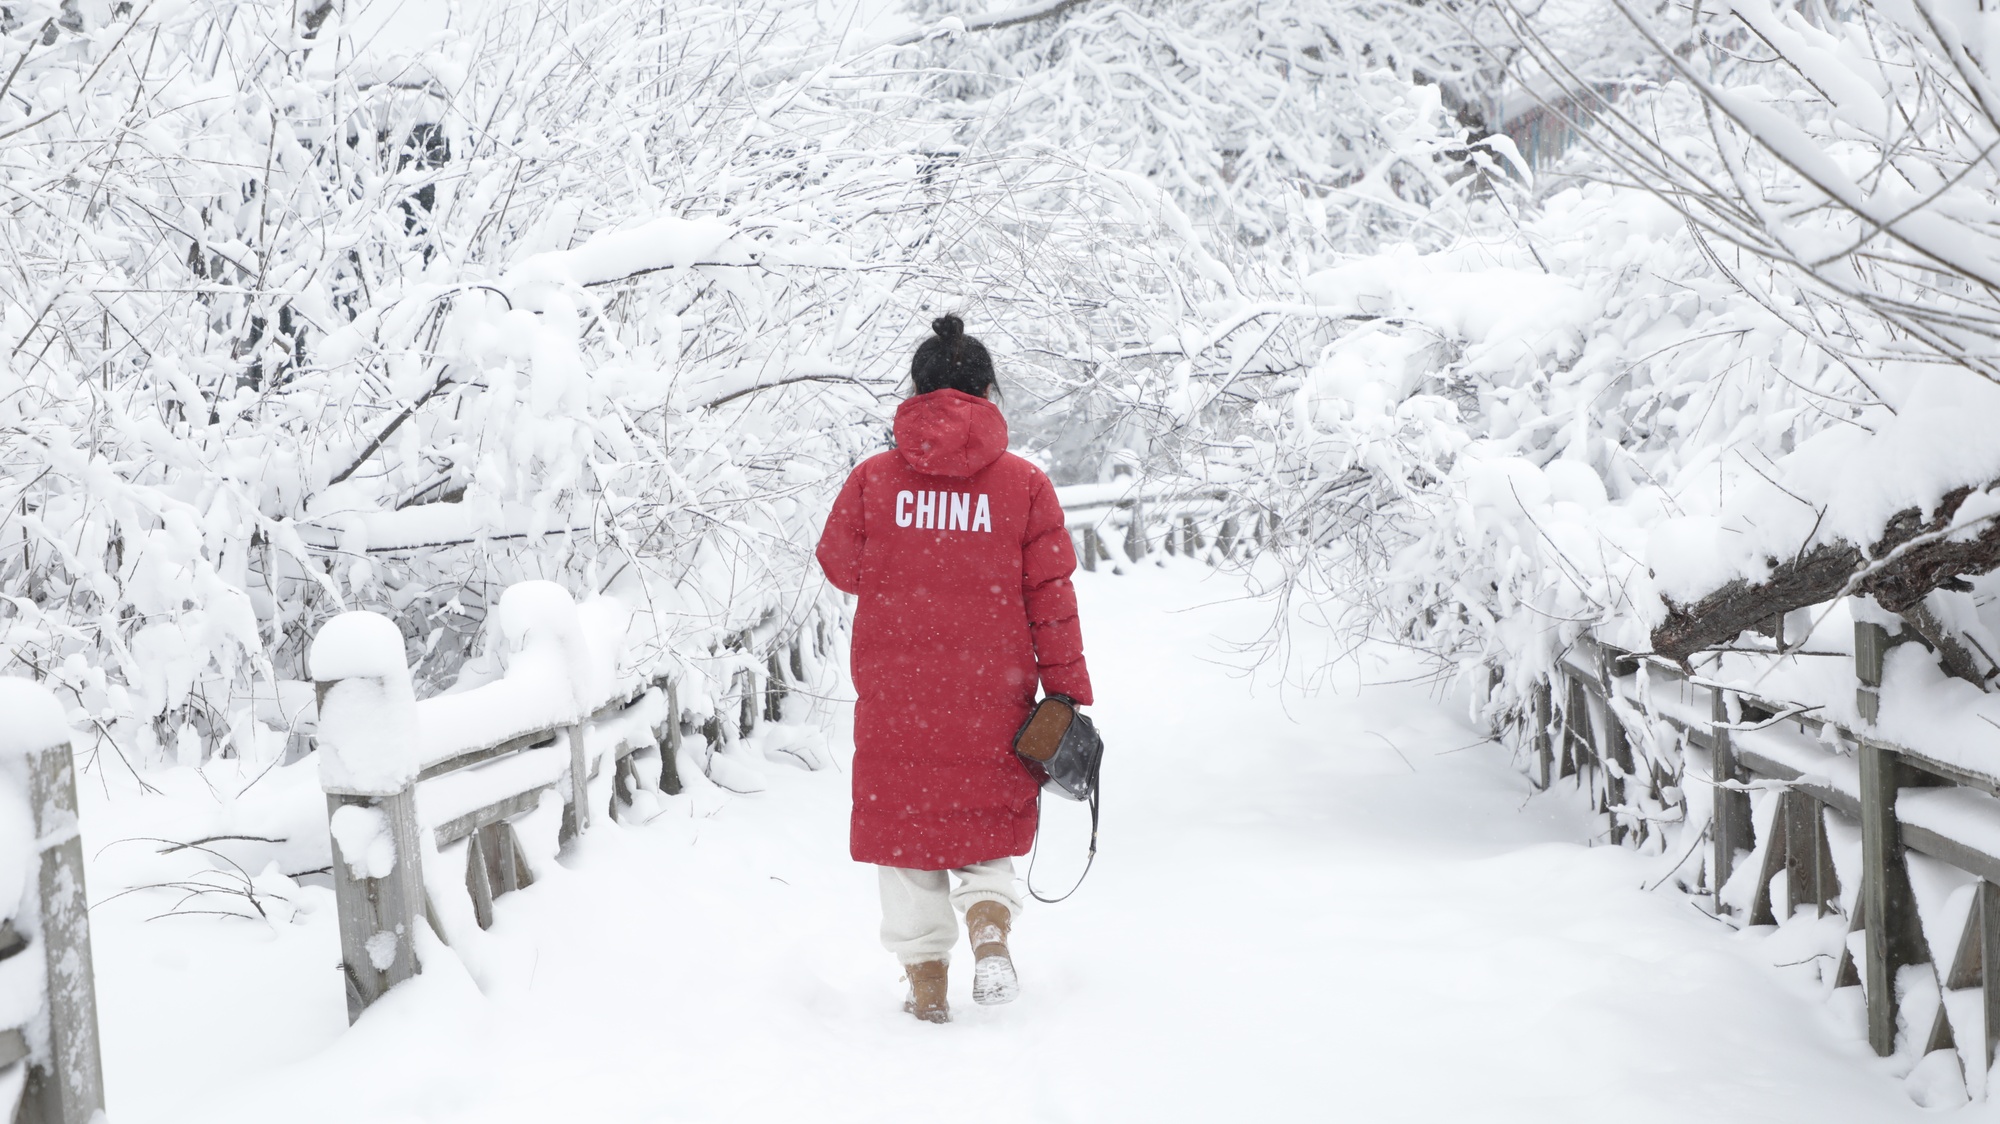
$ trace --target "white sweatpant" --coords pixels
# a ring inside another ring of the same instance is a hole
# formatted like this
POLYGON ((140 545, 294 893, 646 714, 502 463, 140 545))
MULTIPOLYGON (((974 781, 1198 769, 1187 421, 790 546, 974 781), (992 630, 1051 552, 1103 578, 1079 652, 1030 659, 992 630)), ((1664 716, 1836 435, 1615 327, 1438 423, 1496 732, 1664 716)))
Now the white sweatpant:
POLYGON ((883 866, 878 867, 883 916, 881 935, 884 947, 905 964, 948 959, 958 939, 957 915, 979 901, 995 901, 1007 907, 1011 916, 1018 916, 1022 907, 1011 858, 1004 857, 949 871, 929 871, 883 866), (949 876, 957 876, 958 888, 949 890, 949 876))

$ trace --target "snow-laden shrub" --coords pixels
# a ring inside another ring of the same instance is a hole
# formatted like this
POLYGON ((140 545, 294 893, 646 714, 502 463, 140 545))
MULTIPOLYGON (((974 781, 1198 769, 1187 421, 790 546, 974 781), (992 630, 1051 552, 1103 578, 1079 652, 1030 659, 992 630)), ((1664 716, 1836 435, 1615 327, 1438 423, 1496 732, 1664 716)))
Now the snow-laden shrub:
POLYGON ((1680 604, 1827 542, 1871 543, 1896 511, 1933 508, 1951 488, 2000 478, 2000 447, 1974 433, 1993 424, 1987 202, 1995 189, 1985 63, 1967 44, 1984 40, 1985 13, 1857 6, 1835 22, 1810 10, 1748 5, 1702 10, 1670 31, 1650 14, 1621 6, 1631 41, 1583 42, 1562 25, 1579 14, 1570 4, 1511 19, 1527 48, 1516 76, 1523 88, 1588 118, 1584 146, 1551 195, 1525 198, 1494 175, 1429 245, 1304 260, 1310 269, 1219 283, 1168 349, 1188 380, 1157 400, 1185 431, 1204 436, 1210 475, 1241 481, 1284 519, 1282 590, 1346 590, 1356 626, 1400 635, 1455 665, 1509 665, 1532 681, 1551 653, 1589 626, 1643 651, 1670 598, 1680 604))
MULTIPOLYGON (((1735 3, 1671 19, 1613 0, 1629 39, 1648 49, 1641 63, 1613 75, 1574 41, 1541 34, 1537 20, 1508 9, 1526 45, 1519 76, 1525 84, 1565 95, 1588 129, 1570 172, 1651 204, 1621 209, 1653 218, 1594 234, 1593 257, 1565 263, 1561 230, 1576 234, 1574 196, 1560 196, 1526 231, 1540 268, 1577 281, 1598 314, 1580 329, 1572 356, 1548 352, 1546 383, 1480 377, 1481 409, 1468 426, 1480 459, 1524 457, 1559 497, 1567 486, 1549 470, 1580 462, 1599 477, 1606 496, 1584 486, 1591 518, 1541 516, 1498 552, 1531 559, 1543 597, 1494 575, 1490 589, 1462 586, 1465 559, 1435 539, 1402 565, 1405 622, 1421 606, 1433 647, 1497 662, 1537 637, 1590 625, 1642 651, 1670 603, 1690 607, 1729 582, 1758 583, 1793 561, 1838 545, 1869 551, 1899 512, 1933 513, 1953 490, 2000 480, 1994 296, 1996 257, 1987 212, 1999 183, 1990 155, 2000 131, 1990 62, 1980 50, 1995 17, 1972 9, 1859 3, 1833 11, 1814 5, 1735 3), (1475 644, 1457 622, 1505 619, 1475 644)), ((1942 648, 1961 647, 1943 633, 1966 630, 1974 652, 1987 628, 1964 592, 1933 591, 1917 628, 1942 648)), ((1951 535, 1976 536, 1991 517, 1981 501, 1958 510, 1951 535)), ((1514 489, 1523 468, 1500 460, 1514 489)), ((1770 616, 1801 606, 1773 601, 1770 616)), ((1474 491, 1479 469, 1460 470, 1474 491)))
POLYGON ((1651 568, 1701 554, 1655 532, 1693 505, 1727 449, 1781 451, 1826 427, 1827 417, 1798 398, 1837 389, 1843 371, 1728 283, 1674 211, 1641 194, 1597 185, 1563 190, 1521 221, 1520 237, 1469 237, 1436 252, 1391 251, 1348 259, 1299 279, 1290 290, 1224 308, 1215 337, 1195 338, 1186 360, 1204 408, 1188 413, 1187 431, 1207 436, 1206 471, 1274 514, 1272 590, 1336 605, 1354 631, 1398 637, 1436 655, 1448 666, 1507 666, 1527 684, 1581 628, 1626 623, 1641 628, 1628 646, 1644 648, 1643 628, 1663 612, 1651 568), (1212 407, 1223 387, 1254 402, 1224 412, 1212 407))
MULTIPOLYGON (((1019 141, 1141 176, 1169 193, 1194 222, 1239 241, 1287 255, 1316 243, 1352 249, 1374 246, 1388 234, 1423 239, 1427 204, 1454 191, 1465 144, 1454 122, 1433 120, 1420 103, 1437 96, 1470 114, 1496 76, 1492 56, 1480 49, 1475 29, 1489 23, 1478 4, 1348 0, 1277 4, 1204 0, 1132 0, 1064 6, 1057 16, 983 36, 936 36, 901 48, 935 64, 933 87, 962 106, 966 136, 1019 141)), ((931 1, 912 5, 922 17, 963 21, 978 4, 931 1)))
POLYGON ((1397 28, 1451 26, 1419 6, 1083 5, 1009 30, 907 34, 876 50, 829 49, 808 3, 729 6, 499 3, 467 8, 260 1, 226 6, 11 3, 5 9, 0 157, 8 190, 0 284, 0 453, 8 488, 0 534, 5 658, 52 682, 113 743, 193 761, 214 750, 262 754, 300 701, 303 653, 317 622, 350 607, 391 613, 409 638, 420 692, 447 688, 483 649, 487 603, 514 580, 554 577, 580 594, 610 591, 637 608, 650 659, 706 659, 718 685, 827 609, 807 554, 830 488, 861 453, 880 447, 906 355, 935 310, 958 309, 1000 350, 1012 409, 1043 442, 1093 420, 1177 470, 1200 376, 1171 362, 1182 336, 1257 276, 1293 270, 1300 240, 1357 245, 1387 217, 1416 230, 1468 188, 1456 169, 1466 137, 1421 76, 1464 72, 1465 44, 1400 37, 1397 28))
MULTIPOLYGON (((843 376, 838 330, 803 336, 885 288, 865 271, 888 237, 849 239, 860 259, 829 248, 810 213, 780 221, 762 196, 799 158, 754 142, 755 119, 740 97, 676 77, 691 58, 725 62, 738 40, 712 15, 622 35, 612 8, 558 26, 511 7, 462 32, 382 9, 246 4, 82 11, 84 20, 14 4, 8 48, 21 52, 0 126, 0 156, 23 204, 6 213, 7 424, 0 449, 14 492, 2 580, 13 597, 6 655, 57 683, 114 740, 198 758, 209 747, 255 751, 256 717, 277 718, 277 682, 302 676, 302 651, 319 619, 348 606, 384 607, 401 619, 422 679, 437 689, 474 648, 486 601, 514 579, 553 575, 591 591, 611 587, 651 609, 661 638, 733 633, 776 614, 802 619, 796 555, 745 540, 791 541, 794 453, 838 463, 854 445, 856 424, 828 424, 814 396, 708 405, 763 378, 843 376), (656 215, 657 224, 590 243, 589 232, 656 215), (765 260, 799 246, 810 260, 795 270, 765 260)), ((867 169, 835 159, 834 184, 886 180, 872 154, 867 169)))
MULTIPOLYGON (((1092 244, 1072 258, 1057 243, 1037 242, 1025 262, 1077 294, 1059 316, 999 317, 1016 343, 1015 360, 1035 369, 1018 423, 1049 450, 1059 480, 1080 480, 1130 466, 1156 479, 1198 480, 1210 458, 1205 439, 1190 440, 1188 412, 1205 399, 1200 380, 1225 375, 1228 360, 1186 353, 1242 340, 1196 341, 1216 330, 1217 311, 1259 299, 1339 256, 1394 244, 1447 245, 1464 228, 1458 208, 1478 184, 1475 159, 1506 161, 1512 155, 1473 126, 1498 71, 1478 35, 1496 30, 1477 4, 1413 4, 1394 0, 1273 4, 1241 0, 1152 0, 1008 6, 969 0, 911 0, 919 30, 857 47, 818 80, 843 81, 872 67, 914 76, 902 85, 933 105, 934 143, 946 159, 980 160, 1002 152, 1073 171, 1039 205, 1089 220, 1092 244), (1064 274, 1037 262, 1054 249, 1064 274)), ((1257 382, 1287 365, 1258 363, 1233 378, 1257 382)), ((1232 391, 1215 408, 1245 400, 1232 391)))

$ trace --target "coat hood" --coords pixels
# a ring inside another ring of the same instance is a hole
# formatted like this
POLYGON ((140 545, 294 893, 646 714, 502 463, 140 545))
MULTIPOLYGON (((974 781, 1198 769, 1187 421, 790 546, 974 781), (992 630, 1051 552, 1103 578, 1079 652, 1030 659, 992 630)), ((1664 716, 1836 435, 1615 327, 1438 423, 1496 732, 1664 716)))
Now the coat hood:
POLYGON ((987 468, 1007 450, 1008 428, 999 408, 989 400, 948 388, 909 398, 898 407, 893 427, 899 455, 911 469, 925 474, 952 477, 970 477, 987 468))

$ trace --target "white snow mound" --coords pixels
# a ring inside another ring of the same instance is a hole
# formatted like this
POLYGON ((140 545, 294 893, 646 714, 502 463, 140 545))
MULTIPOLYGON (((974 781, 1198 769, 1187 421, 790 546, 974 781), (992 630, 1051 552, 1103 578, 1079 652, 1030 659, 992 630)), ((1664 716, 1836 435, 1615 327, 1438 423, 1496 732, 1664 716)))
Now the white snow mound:
POLYGON ((0 724, 0 756, 24 756, 69 743, 72 735, 60 703, 47 688, 33 681, 15 677, 0 677, 0 714, 7 716, 0 724))

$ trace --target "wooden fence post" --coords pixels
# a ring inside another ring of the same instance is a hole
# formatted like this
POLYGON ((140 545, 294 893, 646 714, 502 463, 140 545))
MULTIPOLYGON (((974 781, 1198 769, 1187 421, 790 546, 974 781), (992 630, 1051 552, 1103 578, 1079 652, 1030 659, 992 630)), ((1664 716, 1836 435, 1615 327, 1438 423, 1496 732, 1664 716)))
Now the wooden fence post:
POLYGON ((569 760, 569 777, 562 821, 558 831, 559 844, 564 844, 588 828, 591 822, 588 794, 590 767, 583 726, 592 710, 603 701, 584 678, 590 655, 572 594, 560 585, 543 579, 510 584, 498 602, 498 616, 504 642, 501 652, 502 663, 511 670, 519 660, 536 667, 536 675, 553 677, 557 712, 551 715, 551 727, 564 739, 569 760))
POLYGON ((415 795, 420 756, 417 711, 400 632, 389 619, 369 612, 346 612, 325 623, 315 637, 307 660, 320 698, 316 739, 322 788, 327 794, 333 849, 333 874, 350 1022, 391 987, 418 974, 415 933, 426 913, 415 795))
POLYGON ((1896 977, 1901 967, 1928 961, 1909 882, 1895 809, 1902 768, 1892 751, 1864 739, 1858 749, 1862 829, 1862 908, 1866 915, 1864 980, 1868 1014, 1869 1043, 1880 1056, 1893 1053, 1897 1018, 1896 977))
POLYGON ((1862 720, 1872 726, 1879 719, 1879 690, 1882 681, 1886 652, 1889 646, 1889 633, 1883 625, 1871 622, 1856 622, 1855 627, 1855 665, 1859 684, 1856 697, 1857 709, 1862 720))
MULTIPOLYGON (((1602 731, 1604 744, 1609 760, 1604 762, 1606 775, 1606 802, 1610 807, 1610 838, 1615 845, 1624 842, 1627 830, 1616 808, 1624 806, 1627 800, 1627 781, 1636 771, 1629 740, 1623 723, 1615 710, 1616 682, 1610 650, 1599 648, 1599 677, 1603 695, 1604 721, 1602 731)), ((1646 829, 1646 823, 1641 819, 1637 825, 1642 842, 1646 829)))
MULTIPOLYGON (((1905 770, 1892 752, 1864 737, 1858 750, 1862 822, 1862 868, 1861 905, 1866 917, 1865 985, 1870 1045, 1883 1057, 1893 1052, 1897 1013, 1896 976, 1901 967, 1926 961, 1928 956, 1918 923, 1894 807, 1905 770)), ((1856 701, 1861 720, 1872 726, 1879 718, 1881 685, 1890 636, 1883 624, 1858 620, 1855 625, 1855 667, 1858 683, 1856 701)))
POLYGON ((1563 693, 1565 707, 1552 735, 1558 740, 1558 779, 1565 779, 1579 772, 1579 764, 1573 752, 1573 718, 1569 706, 1571 695, 1567 676, 1560 671, 1551 674, 1551 697, 1559 688, 1563 693))
POLYGON ((1990 1072, 1995 1059, 1996 1044, 2000 1044, 2000 887, 1983 879, 1978 887, 1974 908, 1981 927, 1981 968, 1979 978, 1982 994, 1984 1066, 1990 1072))
POLYGON ((1086 526, 1079 532, 1081 563, 1086 571, 1095 572, 1097 568, 1097 533, 1094 527, 1086 526))
POLYGON ((765 698, 763 716, 766 721, 778 722, 783 720, 783 703, 789 691, 785 676, 785 660, 778 648, 774 647, 769 657, 765 689, 765 698))
POLYGON ((1130 502, 1130 513, 1124 544, 1125 552, 1129 560, 1136 563, 1145 557, 1149 550, 1149 546, 1145 526, 1143 501, 1135 499, 1130 502))
POLYGON ((1725 911, 1721 895, 1722 888, 1734 871, 1737 854, 1755 847, 1752 809, 1748 792, 1726 786, 1744 781, 1745 777, 1735 758, 1729 731, 1723 726, 1730 721, 1726 696, 1720 688, 1711 688, 1711 732, 1713 745, 1711 767, 1714 783, 1712 829, 1715 908, 1718 913, 1725 911))
POLYGON ((1817 917, 1824 917, 1829 910, 1837 906, 1838 894, 1837 878, 1825 832, 1824 809, 1817 798, 1805 791, 1790 789, 1785 794, 1785 867, 1787 874, 1786 919, 1803 904, 1814 903, 1817 917))
MULTIPOLYGON (((1627 805, 1627 780, 1633 770, 1629 742, 1622 723, 1607 700, 1605 707, 1603 735, 1609 758, 1601 762, 1605 773, 1605 801, 1611 842, 1615 845, 1624 843, 1628 830, 1620 816, 1628 814, 1619 810, 1627 805)), ((1639 830, 1643 832, 1646 828, 1641 820, 1639 830)))
POLYGON ((569 789, 571 798, 565 809, 565 820, 558 835, 564 842, 579 835, 589 827, 591 822, 588 788, 590 763, 582 724, 573 724, 564 728, 563 734, 569 757, 569 789))
MULTIPOLYGON (((16 924, 28 923, 42 946, 45 1003, 36 1018, 43 1021, 43 1041, 28 1058, 29 1073, 17 1119, 27 1124, 85 1124, 103 1109, 103 1083, 81 837, 78 828, 73 758, 68 727, 61 705, 43 685, 24 679, 0 678, 0 717, 14 732, 27 731, 22 773, 33 831, 39 847, 37 875, 22 905, 34 904, 33 917, 16 917, 16 924)), ((18 1043, 22 1033, 8 1029, 18 1043)))
MULTIPOLYGON (((1587 688, 1579 675, 1566 674, 1568 688, 1564 719, 1566 749, 1571 758, 1573 769, 1580 776, 1579 785, 1595 788, 1594 778, 1589 774, 1597 759, 1587 688)), ((1603 800, 1593 800, 1597 811, 1604 811, 1603 800)))
POLYGON ((1982 1027, 1976 1040, 1961 1043, 1951 1024, 1948 1010, 1942 1005, 1935 1018, 1924 1050, 1926 1054, 1938 1049, 1957 1048, 1966 1071, 1990 1072, 1995 1059, 1996 1040, 2000 1040, 2000 887, 1982 878, 1975 886, 1975 895, 1950 964, 1940 981, 1946 994, 1976 987, 1981 990, 1982 1027))
POLYGON ((517 836, 510 821, 502 820, 476 828, 467 839, 467 866, 466 887, 472 901, 475 919, 481 929, 490 929, 494 921, 494 899, 533 883, 532 873, 521 851, 517 836))
POLYGON ((1553 720, 1552 707, 1552 689, 1549 680, 1540 680, 1533 687, 1533 719, 1532 744, 1538 768, 1538 787, 1546 791, 1552 783, 1553 748, 1550 728, 1553 720))
POLYGON ((683 734, 681 709, 679 704, 677 684, 669 678, 666 685, 668 704, 668 714, 664 735, 661 741, 661 770, 659 784, 661 791, 669 795, 678 795, 683 789, 678 773, 677 755, 681 746, 683 734))

